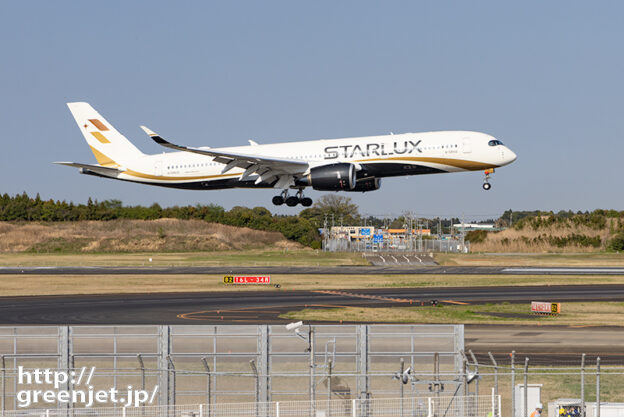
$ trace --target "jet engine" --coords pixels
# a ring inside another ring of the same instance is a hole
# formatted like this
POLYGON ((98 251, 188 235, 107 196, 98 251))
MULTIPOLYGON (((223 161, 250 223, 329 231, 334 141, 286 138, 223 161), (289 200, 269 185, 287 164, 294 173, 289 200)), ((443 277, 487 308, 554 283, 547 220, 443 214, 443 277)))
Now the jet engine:
POLYGON ((350 190, 346 190, 344 191, 357 192, 362 192, 373 191, 379 189, 381 185, 381 178, 368 177, 370 178, 366 178, 357 180, 356 186, 350 190))
POLYGON ((315 167, 311 169, 309 174, 297 180, 296 185, 311 186, 314 190, 325 191, 352 191, 356 186, 356 169, 354 165, 349 163, 338 163, 315 167))

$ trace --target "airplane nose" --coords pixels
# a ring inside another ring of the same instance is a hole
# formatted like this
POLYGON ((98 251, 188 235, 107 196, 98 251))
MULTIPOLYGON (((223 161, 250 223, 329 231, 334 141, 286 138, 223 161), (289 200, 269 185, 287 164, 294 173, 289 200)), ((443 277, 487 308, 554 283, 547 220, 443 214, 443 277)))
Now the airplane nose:
POLYGON ((512 151, 508 148, 507 149, 505 153, 506 159, 506 163, 508 164, 513 162, 517 159, 517 155, 512 151))

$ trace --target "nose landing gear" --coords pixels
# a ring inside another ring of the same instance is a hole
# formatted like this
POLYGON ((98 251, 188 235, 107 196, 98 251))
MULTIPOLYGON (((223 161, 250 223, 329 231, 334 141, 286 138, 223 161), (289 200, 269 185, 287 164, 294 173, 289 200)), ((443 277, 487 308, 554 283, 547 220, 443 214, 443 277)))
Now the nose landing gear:
POLYGON ((303 189, 299 189, 296 196, 288 196, 288 190, 284 190, 280 195, 273 197, 272 201, 274 205, 278 206, 286 203, 286 205, 290 207, 295 207, 298 203, 305 207, 310 207, 313 202, 311 198, 305 197, 303 195, 303 189))
POLYGON ((494 168, 490 168, 490 169, 485 170, 485 176, 482 188, 487 191, 491 189, 492 185, 489 183, 490 175, 494 173, 494 168))

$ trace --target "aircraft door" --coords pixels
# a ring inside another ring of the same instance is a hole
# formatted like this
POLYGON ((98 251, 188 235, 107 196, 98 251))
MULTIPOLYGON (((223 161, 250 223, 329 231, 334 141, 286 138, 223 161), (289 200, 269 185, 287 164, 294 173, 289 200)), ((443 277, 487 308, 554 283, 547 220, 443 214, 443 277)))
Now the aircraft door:
POLYGON ((157 161, 155 164, 155 175, 160 176, 164 175, 163 174, 163 162, 161 161, 157 161))
POLYGON ((470 140, 469 138, 463 138, 462 141, 462 147, 463 153, 470 153, 472 152, 470 140))

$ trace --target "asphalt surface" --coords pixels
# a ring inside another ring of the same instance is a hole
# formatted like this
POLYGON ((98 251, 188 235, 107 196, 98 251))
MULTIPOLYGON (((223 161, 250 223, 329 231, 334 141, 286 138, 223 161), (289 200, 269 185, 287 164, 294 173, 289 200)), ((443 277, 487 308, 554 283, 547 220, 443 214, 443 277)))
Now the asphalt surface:
POLYGON ((624 267, 497 267, 475 266, 453 266, 389 265, 387 266, 312 266, 306 267, 294 266, 194 266, 150 267, 0 267, 0 274, 73 275, 170 275, 177 275, 254 274, 327 275, 394 275, 417 274, 486 275, 624 275, 624 267))
MULTIPOLYGON (((279 290, 238 292, 139 294, 11 297, 0 297, 0 325, 46 325, 69 324, 75 325, 186 324, 284 324, 288 321, 278 318, 281 313, 306 308, 320 308, 348 306, 391 307, 430 304, 433 299, 443 304, 502 302, 516 303, 543 300, 570 301, 624 301, 624 285, 578 285, 570 286, 414 288, 368 289, 341 291, 287 291, 279 290)), ((588 353, 588 362, 598 356, 614 364, 624 364, 624 353, 620 351, 624 343, 624 327, 595 327, 541 326, 536 322, 536 326, 500 325, 465 325, 465 348, 474 351, 480 363, 489 362, 488 352, 492 352, 499 364, 508 364, 510 351, 515 350, 519 361, 529 355, 533 364, 577 364, 581 353, 588 353)))
POLYGON ((279 290, 263 291, 129 294, 52 296, 0 297, 0 324, 210 324, 253 324, 286 322, 278 316, 285 312, 306 308, 321 308, 346 306, 391 307, 430 304, 432 300, 449 304, 494 302, 567 301, 624 301, 624 285, 592 285, 505 287, 404 288, 365 289, 337 291, 287 291, 279 290))

